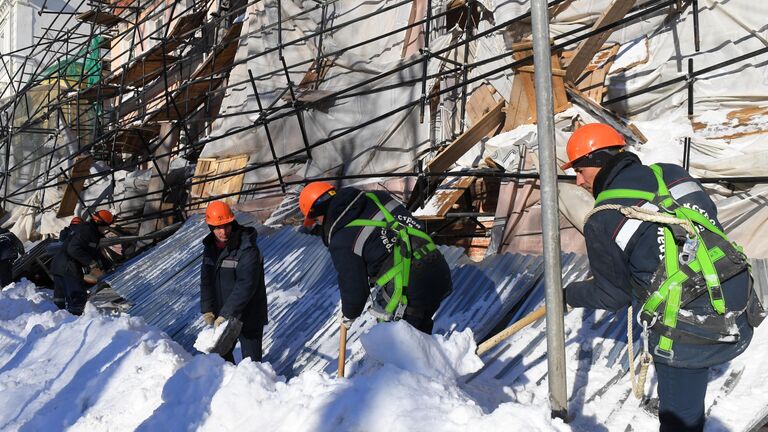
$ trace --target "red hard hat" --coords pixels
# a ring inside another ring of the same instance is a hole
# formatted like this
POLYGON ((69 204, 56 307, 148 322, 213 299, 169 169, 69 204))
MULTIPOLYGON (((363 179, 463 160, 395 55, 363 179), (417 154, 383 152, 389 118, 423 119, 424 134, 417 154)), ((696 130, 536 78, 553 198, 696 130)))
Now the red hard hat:
POLYGON ((213 201, 208 206, 206 210, 205 217, 206 223, 211 226, 220 226, 228 224, 235 220, 235 216, 228 204, 222 201, 213 201))
POLYGON ((608 148, 625 146, 625 140, 623 135, 607 124, 597 123, 593 123, 584 125, 575 131, 568 141, 566 149, 570 161, 560 166, 564 170, 570 168, 579 159, 588 155, 597 150, 608 148))
POLYGON ((305 217, 304 226, 311 227, 314 222, 314 217, 310 217, 310 211, 317 201, 320 198, 327 193, 334 194, 335 192, 335 187, 329 183, 320 181, 308 183, 302 190, 299 197, 299 207, 301 212, 305 217))
POLYGON ((92 216, 92 220, 99 225, 111 225, 114 219, 113 215, 110 211, 106 210, 99 210, 92 216))
POLYGON ((70 224, 71 225, 75 225, 80 224, 84 221, 79 216, 75 216, 71 219, 70 224))

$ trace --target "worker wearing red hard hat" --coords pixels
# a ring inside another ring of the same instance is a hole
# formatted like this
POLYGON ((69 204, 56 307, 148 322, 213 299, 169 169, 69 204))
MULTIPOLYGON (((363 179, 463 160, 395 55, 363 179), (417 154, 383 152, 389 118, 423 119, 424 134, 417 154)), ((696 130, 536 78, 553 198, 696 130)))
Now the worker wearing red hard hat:
POLYGON ((337 191, 331 184, 319 181, 307 184, 299 195, 299 209, 305 217, 304 226, 308 228, 315 224, 321 224, 323 241, 328 248, 337 273, 341 299, 342 323, 347 329, 352 321, 361 315, 373 285, 375 290, 370 313, 380 320, 404 320, 422 332, 432 333, 433 317, 441 302, 452 290, 450 270, 444 258, 430 237, 423 231, 424 227, 400 202, 387 192, 380 191, 368 192, 349 187, 337 191))
POLYGON ((105 264, 98 245, 99 241, 114 221, 114 216, 110 211, 103 209, 97 211, 91 215, 90 221, 86 222, 77 217, 73 218, 68 228, 70 232, 60 236, 62 246, 53 258, 51 265, 51 272, 54 278, 54 300, 59 307, 64 307, 74 315, 81 315, 87 300, 87 292, 84 278, 88 279, 89 283, 103 275, 105 264))
POLYGON ((566 302, 572 306, 617 311, 635 305, 632 318, 644 326, 643 336, 648 342, 640 356, 643 368, 653 359, 657 376, 661 431, 703 431, 705 419, 704 403, 710 367, 730 361, 746 349, 752 337, 753 329, 763 318, 756 311, 762 309, 752 287, 746 256, 730 242, 717 219, 717 209, 699 182, 678 165, 661 163, 647 166, 633 153, 625 150, 625 137, 609 125, 596 123, 577 128, 567 143, 568 162, 561 167, 576 170, 578 185, 591 192, 595 198, 595 208, 589 214, 584 227, 585 240, 593 279, 571 283, 565 289, 566 302))
MULTIPOLYGON (((207 206, 205 220, 211 232, 203 240, 204 250, 201 271, 201 310, 205 323, 217 327, 227 320, 237 320, 242 323, 239 339, 243 356, 255 361, 262 361, 262 348, 263 328, 267 323, 267 304, 262 255, 257 245, 257 234, 255 228, 239 225, 229 205, 222 201, 213 201, 207 206)), ((230 362, 234 362, 233 347, 222 356, 230 362)))

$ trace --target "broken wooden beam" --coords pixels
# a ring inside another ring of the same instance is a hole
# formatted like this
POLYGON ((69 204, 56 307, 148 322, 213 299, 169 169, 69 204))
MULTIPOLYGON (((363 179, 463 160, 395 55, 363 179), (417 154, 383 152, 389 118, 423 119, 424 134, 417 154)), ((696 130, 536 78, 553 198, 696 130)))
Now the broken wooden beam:
POLYGON ((70 176, 70 182, 68 183, 56 216, 58 218, 69 216, 73 215, 76 206, 80 200, 79 195, 83 189, 85 178, 90 172, 91 165, 93 160, 91 156, 78 156, 73 165, 70 176))
POLYGON ((430 162, 427 167, 427 171, 432 172, 444 172, 454 164, 459 158, 484 137, 489 133, 493 131, 503 124, 505 117, 503 109, 505 105, 505 100, 499 102, 475 124, 474 124, 447 147, 430 162))
MULTIPOLYGON (((592 59, 594 55, 598 52, 611 34, 613 30, 606 30, 588 38, 580 44, 567 67, 566 80, 575 83, 581 75, 592 59)), ((635 3, 635 0, 614 0, 612 4, 605 10, 592 27, 593 30, 613 23, 624 17, 629 11, 635 3)))

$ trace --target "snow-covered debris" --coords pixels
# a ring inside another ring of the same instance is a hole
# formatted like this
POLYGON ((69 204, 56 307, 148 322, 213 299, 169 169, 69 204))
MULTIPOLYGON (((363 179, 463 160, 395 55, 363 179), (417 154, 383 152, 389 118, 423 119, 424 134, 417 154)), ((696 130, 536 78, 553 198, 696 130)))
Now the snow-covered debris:
POLYGON ((103 316, 90 305, 82 316, 74 317, 64 311, 57 311, 44 292, 36 292, 33 284, 21 283, 0 292, 0 305, 14 304, 13 313, 5 313, 0 322, 4 337, 0 349, 0 430, 37 431, 41 430, 180 431, 293 431, 454 431, 503 430, 513 426, 521 430, 566 431, 571 429, 558 420, 550 420, 547 406, 534 406, 509 402, 489 410, 462 389, 463 376, 481 367, 470 330, 447 337, 423 335, 404 323, 376 325, 361 341, 368 353, 348 379, 337 379, 334 374, 308 371, 290 380, 277 375, 269 364, 246 360, 235 366, 214 355, 190 356, 168 337, 146 325, 141 318, 103 316))

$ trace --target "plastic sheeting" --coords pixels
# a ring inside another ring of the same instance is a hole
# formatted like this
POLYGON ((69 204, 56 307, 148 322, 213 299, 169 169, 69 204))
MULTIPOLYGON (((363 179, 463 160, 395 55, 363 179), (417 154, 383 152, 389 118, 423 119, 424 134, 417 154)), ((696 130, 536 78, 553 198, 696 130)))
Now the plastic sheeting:
MULTIPOLYGON (((277 157, 290 155, 295 164, 282 164, 281 169, 284 176, 299 172, 304 178, 332 171, 339 171, 346 175, 388 172, 410 168, 429 147, 429 122, 419 123, 419 109, 417 105, 311 150, 311 162, 304 167, 307 154, 299 122, 295 114, 269 122, 269 128, 277 157)), ((302 61, 314 59, 317 55, 319 41, 317 37, 276 50, 278 46, 277 11, 278 2, 272 0, 254 4, 248 8, 242 33, 247 35, 242 41, 234 61, 243 63, 236 66, 230 74, 230 87, 225 96, 220 117, 211 135, 212 139, 250 125, 259 118, 258 106, 248 72, 253 74, 262 104, 266 107, 282 95, 290 96, 280 58, 281 53, 289 66, 302 61), (264 54, 252 59, 244 60, 258 54, 264 54)), ((412 101, 418 101, 421 95, 422 62, 373 83, 359 87, 352 92, 365 94, 357 97, 342 97, 318 107, 303 111, 306 142, 310 144, 347 131, 412 101)), ((401 59, 404 31, 340 54, 319 87, 321 91, 331 92, 347 88, 412 60, 401 59)), ((322 39, 322 52, 335 51, 408 24, 411 2, 378 15, 325 34, 322 39)), ((251 154, 249 164, 267 164, 273 160, 264 127, 256 127, 207 144, 201 157, 222 157, 245 153, 251 154)), ((315 6, 314 2, 282 1, 282 40, 285 44, 321 29, 321 8, 306 11, 315 6)), ((327 22, 337 26, 361 16, 387 7, 396 2, 390 1, 367 3, 338 1, 328 5, 327 22)), ((276 180, 277 176, 273 165, 247 172, 244 183, 257 183, 276 180)), ((289 75, 295 87, 310 67, 308 63, 291 69, 289 75)), ((276 106, 285 104, 285 100, 278 100, 276 106)))

